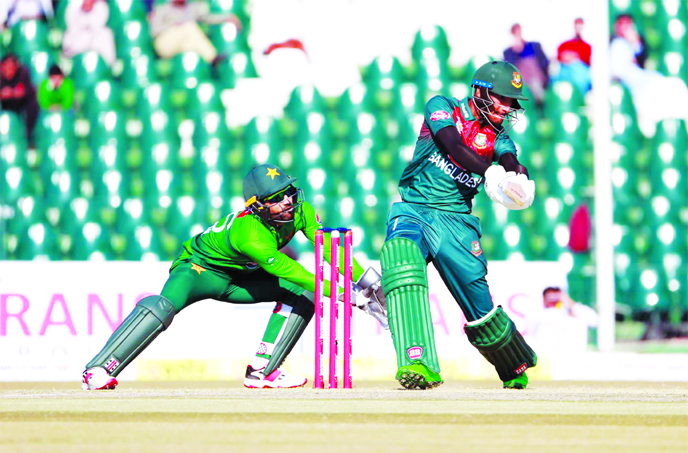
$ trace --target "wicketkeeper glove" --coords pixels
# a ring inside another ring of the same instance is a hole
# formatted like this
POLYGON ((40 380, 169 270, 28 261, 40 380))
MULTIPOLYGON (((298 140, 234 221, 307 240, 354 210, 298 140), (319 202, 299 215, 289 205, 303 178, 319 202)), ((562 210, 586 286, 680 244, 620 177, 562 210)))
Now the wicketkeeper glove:
POLYGON ((520 210, 525 209, 532 205, 535 194, 535 186, 534 181, 528 180, 526 175, 513 172, 506 172, 504 168, 500 165, 492 165, 485 173, 485 190, 491 200, 501 204, 511 210, 520 210))
MULTIPOLYGON (((353 284, 352 293, 352 304, 377 320, 385 330, 389 330, 386 300, 381 285, 381 276, 374 268, 369 267, 357 282, 353 284)), ((343 302, 343 294, 339 296, 339 300, 343 302)))

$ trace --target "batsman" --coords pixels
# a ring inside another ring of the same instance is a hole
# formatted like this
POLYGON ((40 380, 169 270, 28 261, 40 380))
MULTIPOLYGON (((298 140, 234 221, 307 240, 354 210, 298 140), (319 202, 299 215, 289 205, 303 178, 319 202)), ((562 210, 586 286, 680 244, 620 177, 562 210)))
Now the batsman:
MULTIPOLYGON (((265 164, 253 168, 242 181, 246 210, 227 215, 203 232, 184 243, 180 256, 172 264, 169 276, 160 295, 143 298, 111 336, 104 347, 86 366, 82 379, 82 388, 88 390, 114 389, 117 384, 117 375, 143 351, 158 335, 169 327, 174 319, 183 309, 200 300, 208 299, 241 304, 278 301, 269 321, 256 355, 246 370, 244 385, 249 388, 287 388, 303 386, 308 381, 305 377, 290 375, 278 369, 303 333, 314 313, 315 277, 301 265, 281 252, 298 231, 313 244, 315 240, 315 232, 323 227, 314 209, 304 198, 303 191, 293 184, 297 181, 275 165, 265 164)), ((378 298, 383 300, 379 273, 370 267, 365 273, 354 257, 352 299, 360 309, 375 317, 385 328, 387 324, 385 309, 377 302, 378 298)), ((326 233, 324 256, 330 262, 330 233, 326 233)), ((324 281, 324 293, 329 294, 329 281, 324 281)), ((228 322, 229 326, 242 322, 235 319, 228 322)))
POLYGON ((505 61, 492 61, 480 67, 474 75, 471 86, 473 95, 460 100, 436 95, 425 106, 424 119, 411 161, 402 174, 399 185, 402 201, 392 205, 387 222, 387 234, 381 257, 383 290, 388 306, 389 323, 398 361, 397 380, 407 389, 426 389, 441 385, 440 368, 436 350, 428 296, 427 263, 432 262, 467 319, 465 331, 470 342, 495 367, 504 388, 524 389, 529 382, 525 370, 536 365, 537 357, 500 306, 494 307, 486 280, 487 262, 480 245, 481 229, 479 219, 471 214, 472 200, 484 181, 486 194, 494 201, 514 210, 525 209, 531 205, 535 194, 535 183, 529 179, 527 169, 519 163, 515 146, 507 134, 522 109, 520 102, 528 99, 522 95, 522 78, 517 68, 505 61))

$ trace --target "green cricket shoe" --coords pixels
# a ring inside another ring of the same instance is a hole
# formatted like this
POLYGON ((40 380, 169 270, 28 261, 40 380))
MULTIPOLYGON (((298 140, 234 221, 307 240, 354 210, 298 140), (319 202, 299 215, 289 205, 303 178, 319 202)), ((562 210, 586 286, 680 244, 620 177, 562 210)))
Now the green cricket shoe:
POLYGON ((437 387, 443 383, 443 381, 440 375, 430 369, 419 360, 415 360, 412 365, 400 367, 395 377, 404 388, 411 390, 418 389, 423 390, 437 387))
POLYGON ((524 372, 514 379, 503 382, 503 388, 518 389, 525 389, 528 383, 528 378, 525 372, 524 372))

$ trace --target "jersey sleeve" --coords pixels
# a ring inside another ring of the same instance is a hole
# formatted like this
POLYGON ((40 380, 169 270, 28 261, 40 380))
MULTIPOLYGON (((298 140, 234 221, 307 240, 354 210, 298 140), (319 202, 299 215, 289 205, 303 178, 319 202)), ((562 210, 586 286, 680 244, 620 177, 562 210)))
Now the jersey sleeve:
MULTIPOLYGON (((300 264, 278 250, 274 235, 258 221, 249 222, 238 236, 242 239, 233 241, 234 248, 240 253, 248 257, 271 275, 294 283, 311 292, 315 292, 315 277, 300 264)), ((330 289, 329 281, 325 281, 324 286, 327 295, 330 289)))
POLYGON ((517 151, 514 142, 510 139, 508 135, 503 135, 499 134, 496 138, 494 147, 493 158, 492 157, 493 162, 498 162, 502 155, 507 153, 511 153, 517 156, 517 151))
MULTIPOLYGON (((308 202, 303 202, 303 220, 304 222, 303 233, 314 246, 315 243, 315 232, 323 227, 319 217, 312 206, 308 202)), ((358 281, 364 272, 362 268, 354 256, 352 259, 352 277, 354 282, 358 281)), ((323 241, 324 243, 324 257, 327 262, 331 263, 331 244, 330 239, 331 235, 325 232, 323 241)), ((340 261, 343 260, 344 252, 344 245, 343 236, 340 239, 340 261)), ((345 267, 340 265, 340 273, 343 275, 345 267)))
POLYGON ((435 96, 428 101, 425 107, 424 116, 426 126, 435 134, 441 129, 448 126, 454 126, 456 125, 453 119, 453 107, 448 98, 441 96, 435 96))

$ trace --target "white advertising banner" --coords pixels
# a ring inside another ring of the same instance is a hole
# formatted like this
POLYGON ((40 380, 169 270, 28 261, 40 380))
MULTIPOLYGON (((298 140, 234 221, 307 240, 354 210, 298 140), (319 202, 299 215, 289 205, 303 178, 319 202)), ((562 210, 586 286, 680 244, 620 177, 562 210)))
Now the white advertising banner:
MULTIPOLYGON (((100 350, 111 334, 142 297, 159 293, 168 275, 169 263, 151 262, 0 262, 0 381, 53 381, 78 380, 85 364, 100 350)), ((170 328, 162 334, 120 375, 120 379, 239 379, 256 351, 274 304, 239 305, 203 300, 177 314, 170 328)), ((527 340, 531 341, 541 312, 542 289, 547 286, 565 286, 565 274, 556 262, 490 262, 488 278, 494 302, 505 308, 527 340)), ((465 318, 434 269, 429 266, 430 300, 438 352, 445 377, 493 377, 494 371, 468 342, 463 331, 465 318)), ((389 334, 370 317, 355 309, 353 321, 353 371, 355 379, 390 378, 396 370, 395 354, 389 334)), ((312 378, 313 370, 314 332, 311 324, 285 364, 285 368, 312 378)), ((543 377, 550 377, 546 371, 543 366, 543 377)))

